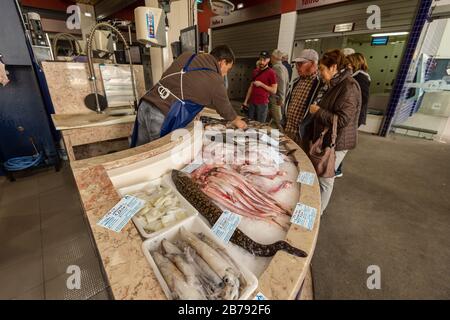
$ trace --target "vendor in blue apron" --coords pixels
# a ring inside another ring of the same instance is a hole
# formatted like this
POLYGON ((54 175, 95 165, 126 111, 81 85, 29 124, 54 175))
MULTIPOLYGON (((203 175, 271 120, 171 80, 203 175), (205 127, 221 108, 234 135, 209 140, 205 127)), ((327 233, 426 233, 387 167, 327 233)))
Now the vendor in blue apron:
POLYGON ((224 78, 232 67, 235 59, 233 52, 228 46, 218 46, 209 54, 194 54, 186 52, 179 56, 164 73, 161 79, 140 101, 131 147, 143 145, 166 135, 177 129, 187 126, 205 106, 209 106, 217 111, 224 119, 230 121, 237 129, 246 129, 246 124, 237 114, 230 102, 224 83, 224 78))

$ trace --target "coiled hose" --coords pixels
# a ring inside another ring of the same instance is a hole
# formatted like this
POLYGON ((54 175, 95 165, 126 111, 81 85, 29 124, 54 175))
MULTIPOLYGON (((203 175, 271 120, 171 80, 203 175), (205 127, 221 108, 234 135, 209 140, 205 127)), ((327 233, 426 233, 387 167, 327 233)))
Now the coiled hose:
POLYGON ((59 40, 62 39, 71 40, 75 42, 75 49, 71 41, 69 41, 70 46, 72 51, 71 54, 75 54, 75 58, 81 55, 82 54, 82 50, 81 46, 78 41, 78 39, 74 36, 70 34, 66 33, 59 33, 54 36, 53 43, 53 51, 55 59, 56 60, 57 55, 58 51, 58 47, 57 45, 59 40))
POLYGON ((8 171, 19 171, 38 166, 42 163, 43 159, 44 158, 42 153, 37 153, 36 155, 30 156, 17 157, 9 159, 9 160, 4 163, 4 168, 8 171))

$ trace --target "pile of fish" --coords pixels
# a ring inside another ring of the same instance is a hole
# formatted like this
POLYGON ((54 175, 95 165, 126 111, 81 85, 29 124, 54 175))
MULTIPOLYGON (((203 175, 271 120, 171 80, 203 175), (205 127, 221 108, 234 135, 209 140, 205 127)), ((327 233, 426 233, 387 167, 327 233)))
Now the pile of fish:
MULTIPOLYGON (((264 133, 255 132, 247 136, 243 133, 233 133, 231 142, 229 137, 218 128, 216 133, 211 132, 209 137, 205 138, 203 150, 203 159, 204 165, 193 172, 192 177, 200 186, 202 191, 207 195, 223 210, 227 210, 247 217, 266 221, 279 226, 286 231, 289 227, 290 209, 286 204, 289 200, 280 203, 277 199, 286 200, 296 193, 291 191, 298 186, 295 182, 297 175, 288 177, 286 172, 281 165, 285 162, 284 168, 291 166, 296 170, 296 165, 291 157, 294 150, 287 150, 282 140, 271 137, 264 133), (217 139, 210 139, 212 135, 217 139)), ((220 123, 213 123, 208 125, 215 127, 224 125, 220 123)))
MULTIPOLYGON (((234 128, 229 121, 227 121, 223 119, 219 119, 206 116, 201 116, 200 119, 205 126, 205 129, 217 128, 230 128, 230 129, 234 128)), ((250 129, 266 129, 270 128, 267 123, 262 123, 246 118, 242 118, 243 121, 245 121, 250 129)))
MULTIPOLYGON (((204 192, 202 192, 198 184, 187 174, 177 170, 172 170, 172 179, 177 189, 182 195, 187 200, 205 217, 212 226, 215 224, 223 212, 204 192)), ((243 248, 252 254, 263 257, 272 257, 277 251, 282 250, 299 257, 306 257, 307 253, 300 249, 294 247, 285 241, 280 241, 267 245, 259 243, 253 240, 237 228, 230 239, 231 242, 243 248)))
MULTIPOLYGON (((289 210, 278 203, 270 194, 292 185, 291 181, 284 181, 281 185, 266 191, 262 190, 248 182, 245 177, 229 166, 220 166, 204 165, 192 173, 192 177, 199 185, 202 191, 217 205, 223 210, 228 210, 234 213, 247 217, 266 221, 277 225, 286 230, 288 229, 290 222, 290 214, 289 210)), ((264 167, 243 166, 237 169, 248 173, 265 176, 264 167)), ((271 174, 276 176, 278 173, 269 172, 269 180, 271 174)))
POLYGON ((145 207, 136 214, 135 219, 140 224, 147 233, 153 233, 162 229, 173 225, 187 217, 187 211, 182 206, 179 199, 170 188, 160 185, 141 191, 134 193, 133 195, 140 199, 145 200, 145 207))
POLYGON ((234 300, 239 299, 242 290, 246 285, 242 275, 232 258, 226 252, 222 247, 220 247, 204 234, 197 234, 192 233, 185 228, 181 226, 178 236, 179 239, 173 242, 166 240, 161 241, 161 248, 157 251, 150 252, 156 264, 171 292, 172 299, 189 300, 234 300))

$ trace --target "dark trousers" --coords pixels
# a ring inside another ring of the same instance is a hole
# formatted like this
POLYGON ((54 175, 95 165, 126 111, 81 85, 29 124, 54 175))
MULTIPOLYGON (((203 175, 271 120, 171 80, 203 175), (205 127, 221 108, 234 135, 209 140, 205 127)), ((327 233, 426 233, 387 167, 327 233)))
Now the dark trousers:
POLYGON ((268 104, 249 104, 248 109, 248 118, 262 123, 265 123, 267 118, 268 110, 268 104))
POLYGON ((143 100, 139 106, 137 117, 138 125, 138 131, 137 146, 145 144, 160 138, 160 133, 162 125, 165 119, 164 114, 156 107, 150 104, 143 100))

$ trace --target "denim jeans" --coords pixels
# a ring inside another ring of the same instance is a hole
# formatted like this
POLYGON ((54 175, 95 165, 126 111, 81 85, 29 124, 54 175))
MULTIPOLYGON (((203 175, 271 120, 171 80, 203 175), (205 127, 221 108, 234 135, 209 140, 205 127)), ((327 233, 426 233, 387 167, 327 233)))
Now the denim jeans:
POLYGON ((249 104, 248 107, 249 109, 248 114, 248 118, 262 123, 265 123, 267 119, 268 109, 268 104, 249 104))
POLYGON ((139 106, 138 111, 137 117, 138 123, 138 131, 137 146, 143 145, 159 138, 162 125, 165 119, 164 114, 156 107, 152 105, 145 101, 142 101, 139 106))

